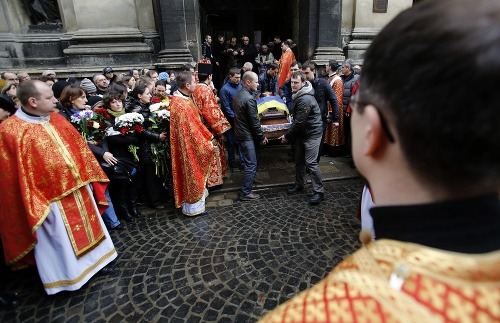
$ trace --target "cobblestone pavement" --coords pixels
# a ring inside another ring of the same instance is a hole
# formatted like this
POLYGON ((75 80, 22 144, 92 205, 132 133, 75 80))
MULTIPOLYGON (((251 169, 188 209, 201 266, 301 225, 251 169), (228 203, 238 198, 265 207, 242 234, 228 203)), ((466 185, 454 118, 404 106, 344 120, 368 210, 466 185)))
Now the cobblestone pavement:
POLYGON ((0 311, 0 322, 254 322, 269 310, 317 282, 344 257, 359 247, 357 236, 359 221, 354 217, 362 184, 360 179, 327 181, 325 199, 319 206, 308 206, 308 191, 292 196, 287 195, 283 187, 262 185, 258 191, 264 196, 259 200, 250 202, 238 202, 236 190, 226 189, 212 192, 209 198, 209 215, 189 218, 172 208, 161 210, 143 209, 144 216, 128 226, 126 231, 112 231, 111 235, 119 254, 115 264, 115 272, 109 276, 95 276, 78 291, 61 293, 51 296, 46 295, 33 268, 0 277, 0 284, 4 290, 17 293, 23 303, 18 309, 0 311))

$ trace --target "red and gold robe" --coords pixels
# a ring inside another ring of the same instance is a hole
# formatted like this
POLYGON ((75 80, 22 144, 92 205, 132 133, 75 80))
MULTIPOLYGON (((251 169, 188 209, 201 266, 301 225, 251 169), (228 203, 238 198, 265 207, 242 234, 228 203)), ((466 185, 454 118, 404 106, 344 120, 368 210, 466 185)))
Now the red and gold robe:
POLYGON ((410 243, 405 243, 392 240, 379 240, 359 250, 340 264, 322 281, 283 304, 265 316, 261 322, 443 322, 500 322, 500 251, 473 255, 445 251, 410 243))
POLYGON ((192 97, 203 119, 204 124, 213 134, 217 136, 216 146, 214 150, 214 158, 212 162, 211 169, 207 183, 207 186, 210 187, 223 184, 223 178, 226 174, 228 169, 223 140, 221 135, 232 127, 231 126, 221 110, 214 93, 206 83, 198 83, 192 96, 192 97))
POLYGON ((190 97, 185 97, 180 95, 175 95, 171 98, 170 113, 170 136, 173 188, 176 207, 181 207, 184 202, 192 204, 200 200, 204 194, 206 185, 214 155, 213 135, 203 123, 199 111, 190 97))
POLYGON ((81 257, 100 243, 105 237, 93 204, 93 199, 85 188, 87 184, 92 184, 94 198, 102 213, 107 206, 105 191, 108 180, 82 136, 64 117, 54 112, 50 116, 37 123, 28 122, 15 115, 0 125, 0 163, 2 167, 0 182, 2 189, 0 196, 0 232, 7 263, 16 268, 34 264, 33 249, 37 242, 36 229, 42 225, 50 211, 50 204, 54 202, 58 203, 75 255, 81 257))
MULTIPOLYGON (((331 85, 336 97, 339 108, 338 114, 339 118, 338 122, 339 124, 338 126, 334 126, 334 124, 329 122, 325 131, 324 143, 330 146, 341 146, 345 144, 344 127, 344 113, 342 101, 343 97, 343 84, 342 80, 339 75, 333 74, 335 75, 330 76, 328 80, 329 84, 331 85)), ((328 102, 328 111, 332 113, 332 108, 328 102)))
POLYGON ((281 88, 284 84, 291 76, 290 70, 292 62, 295 61, 295 56, 292 50, 291 49, 287 49, 282 55, 279 61, 278 78, 278 88, 281 88))

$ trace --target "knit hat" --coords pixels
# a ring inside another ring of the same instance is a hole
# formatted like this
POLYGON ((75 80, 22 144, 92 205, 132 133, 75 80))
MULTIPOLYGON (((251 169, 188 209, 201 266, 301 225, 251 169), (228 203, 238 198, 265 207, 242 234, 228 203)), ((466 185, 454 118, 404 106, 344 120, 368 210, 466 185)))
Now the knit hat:
POLYGON ((56 74, 55 71, 51 70, 47 70, 43 72, 42 75, 43 76, 48 76, 53 75, 55 78, 56 74))
POLYGON ((111 67, 105 67, 103 70, 103 74, 114 72, 113 68, 111 67))
POLYGON ((169 77, 168 73, 165 72, 161 72, 160 74, 159 72, 158 79, 165 82, 166 81, 170 78, 169 77))
POLYGON ((80 83, 79 87, 82 89, 87 92, 87 94, 98 92, 97 91, 95 84, 87 78, 84 78, 80 83))
POLYGON ((88 100, 87 104, 92 107, 94 107, 96 103, 101 102, 103 98, 99 96, 95 95, 91 96, 88 96, 87 99, 88 100))
POLYGON ((52 89, 55 98, 59 99, 62 93, 62 92, 66 86, 70 85, 70 83, 61 79, 53 84, 52 89))

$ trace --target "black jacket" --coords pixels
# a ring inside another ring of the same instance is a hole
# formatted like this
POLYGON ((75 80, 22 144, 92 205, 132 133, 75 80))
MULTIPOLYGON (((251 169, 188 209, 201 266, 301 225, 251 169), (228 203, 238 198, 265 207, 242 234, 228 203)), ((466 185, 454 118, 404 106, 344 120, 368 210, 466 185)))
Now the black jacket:
POLYGON ((240 90, 239 90, 233 99, 233 104, 235 116, 234 129, 235 140, 242 141, 254 140, 260 142, 265 139, 258 117, 257 104, 253 94, 247 89, 244 87, 240 90))
MULTIPOLYGON (((100 145, 92 144, 94 143, 87 142, 89 147, 96 158, 99 162, 105 161, 103 159, 103 157, 104 153, 108 151, 105 146, 101 145, 104 143, 100 143, 100 145)), ((67 120, 71 123, 71 116, 78 111, 77 109, 68 107, 63 105, 59 111, 59 114, 63 116, 67 120)))
MULTIPOLYGON (((159 141, 159 134, 148 130, 144 130, 138 135, 139 139, 139 159, 141 163, 153 163, 152 154, 151 143, 159 141)), ((149 104, 144 104, 134 99, 128 107, 126 111, 140 113, 144 117, 144 121, 143 125, 144 129, 147 129, 151 127, 151 121, 148 119, 151 117, 151 113, 149 109, 149 104)))
POLYGON ((311 83, 315 93, 315 98, 320 108, 322 117, 323 125, 325 128, 326 126, 328 115, 328 107, 327 103, 329 102, 332 108, 332 112, 331 119, 334 122, 338 122, 338 105, 335 93, 334 92, 328 81, 322 78, 315 78, 311 83))
POLYGON ((318 138, 322 136, 323 130, 323 126, 320 109, 314 95, 314 90, 312 86, 308 81, 298 92, 297 92, 292 95, 293 101, 293 120, 292 124, 285 135, 285 139, 299 139, 318 138))

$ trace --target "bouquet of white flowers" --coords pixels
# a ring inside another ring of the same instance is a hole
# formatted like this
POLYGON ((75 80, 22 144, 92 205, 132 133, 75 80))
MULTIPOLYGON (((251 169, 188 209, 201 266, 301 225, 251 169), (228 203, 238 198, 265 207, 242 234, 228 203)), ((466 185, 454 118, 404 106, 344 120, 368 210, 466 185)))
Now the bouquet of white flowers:
POLYGON ((137 132, 139 133, 145 130, 142 125, 144 122, 144 118, 141 114, 133 112, 134 113, 127 113, 116 118, 115 119, 115 124, 114 129, 124 135, 128 133, 137 132))

